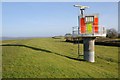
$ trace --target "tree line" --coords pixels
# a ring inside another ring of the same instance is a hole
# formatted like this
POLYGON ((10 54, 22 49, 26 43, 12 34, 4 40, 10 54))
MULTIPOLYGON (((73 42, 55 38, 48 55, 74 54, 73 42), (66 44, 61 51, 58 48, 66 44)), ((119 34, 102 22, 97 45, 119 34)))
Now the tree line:
POLYGON ((116 29, 112 28, 111 29, 107 29, 107 36, 105 37, 110 38, 120 38, 120 34, 116 29))

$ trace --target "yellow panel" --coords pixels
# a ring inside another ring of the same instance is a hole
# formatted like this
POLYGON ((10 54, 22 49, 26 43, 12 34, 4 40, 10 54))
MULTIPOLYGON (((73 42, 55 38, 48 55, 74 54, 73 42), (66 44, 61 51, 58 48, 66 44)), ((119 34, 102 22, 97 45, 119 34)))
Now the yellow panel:
POLYGON ((87 23, 86 25, 87 29, 86 33, 89 34, 93 33, 92 32, 92 23, 87 23))

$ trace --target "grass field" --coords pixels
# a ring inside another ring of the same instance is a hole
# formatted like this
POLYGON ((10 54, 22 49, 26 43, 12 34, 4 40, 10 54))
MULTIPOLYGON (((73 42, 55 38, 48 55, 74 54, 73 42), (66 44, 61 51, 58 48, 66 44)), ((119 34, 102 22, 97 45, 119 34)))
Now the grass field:
MULTIPOLYGON (((82 53, 81 54, 80 60, 77 60, 77 44, 70 43, 66 42, 63 42, 66 40, 62 39, 44 38, 35 38, 35 39, 15 40, 6 40, 1 43, 5 46, 2 46, 2 74, 3 78, 117 78, 118 76, 118 47, 104 46, 95 45, 95 63, 91 63, 89 62, 83 61, 83 58, 82 53)), ((80 44, 80 52, 83 51, 82 44, 80 44)))

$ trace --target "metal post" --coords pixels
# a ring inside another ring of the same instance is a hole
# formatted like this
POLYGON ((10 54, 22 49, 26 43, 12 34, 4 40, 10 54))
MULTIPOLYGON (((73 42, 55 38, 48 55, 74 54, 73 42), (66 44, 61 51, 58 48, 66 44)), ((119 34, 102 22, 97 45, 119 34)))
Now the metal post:
POLYGON ((94 46, 95 38, 85 38, 83 39, 84 47, 84 60, 91 62, 95 62, 94 55, 95 54, 94 51, 94 46))
POLYGON ((72 36, 74 33, 74 27, 72 27, 72 36))
MULTIPOLYGON (((78 38, 78 59, 80 56, 80 51, 79 53, 80 48, 79 43, 79 36, 78 38)), ((79 26, 78 28, 78 36, 79 34, 79 26)))
POLYGON ((86 9, 80 9, 81 13, 81 17, 84 17, 84 10, 86 9))

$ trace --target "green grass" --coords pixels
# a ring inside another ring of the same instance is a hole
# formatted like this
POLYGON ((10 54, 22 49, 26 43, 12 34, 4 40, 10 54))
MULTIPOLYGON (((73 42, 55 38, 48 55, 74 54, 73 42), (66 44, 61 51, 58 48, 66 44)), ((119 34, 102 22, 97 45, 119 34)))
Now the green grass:
MULTIPOLYGON (((117 78, 118 76, 118 47, 102 46, 96 45, 95 48, 95 63, 92 63, 84 61, 80 61, 72 59, 70 58, 77 58, 77 44, 70 43, 64 42, 66 40, 62 39, 43 38, 38 38, 34 39, 18 40, 9 40, 3 41, 2 45, 3 44, 16 44, 25 45, 23 46, 13 46, 15 45, 7 46, 2 46, 2 74, 3 78, 117 78)), ((83 48, 79 48, 81 53, 83 50, 83 48)), ((81 44, 80 44, 80 47, 84 46, 81 44)), ((83 59, 83 56, 81 56, 81 59, 83 59)))

